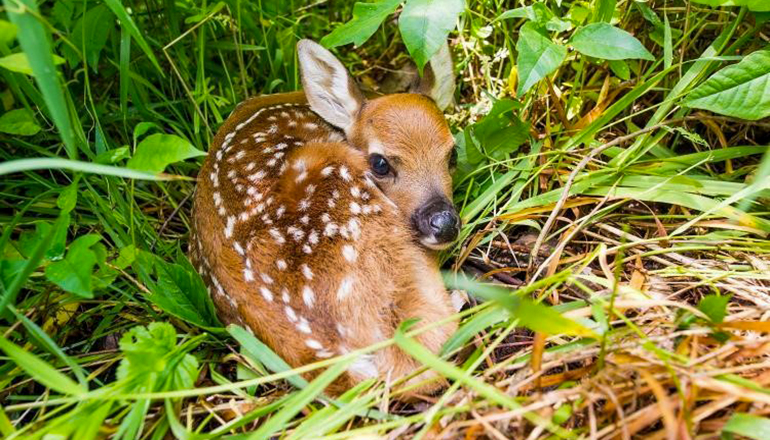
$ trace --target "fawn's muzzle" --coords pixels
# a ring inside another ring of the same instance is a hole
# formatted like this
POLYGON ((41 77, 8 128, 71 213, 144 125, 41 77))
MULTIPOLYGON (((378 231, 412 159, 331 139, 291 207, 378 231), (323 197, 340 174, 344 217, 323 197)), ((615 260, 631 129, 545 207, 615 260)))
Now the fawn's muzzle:
POLYGON ((429 248, 438 249, 443 249, 457 238, 459 232, 460 220, 454 207, 451 202, 444 197, 434 197, 416 211, 412 217, 413 226, 419 234, 420 242, 429 248))

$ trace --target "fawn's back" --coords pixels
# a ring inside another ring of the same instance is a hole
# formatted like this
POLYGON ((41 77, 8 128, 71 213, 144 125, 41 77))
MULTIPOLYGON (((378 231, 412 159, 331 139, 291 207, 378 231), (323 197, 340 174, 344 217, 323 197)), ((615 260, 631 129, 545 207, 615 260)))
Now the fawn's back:
MULTIPOLYGON (((190 255, 209 288, 223 322, 243 324, 294 367, 349 352, 392 337, 396 327, 405 319, 418 318, 427 323, 438 321, 453 313, 441 280, 434 251, 427 248, 441 239, 434 226, 454 212, 446 209, 446 176, 421 179, 435 182, 423 185, 418 176, 438 167, 448 176, 445 145, 434 148, 440 157, 431 156, 436 137, 444 144, 452 141, 442 117, 430 100, 419 94, 393 95, 361 104, 351 125, 342 123, 334 116, 322 118, 304 93, 292 93, 251 99, 239 105, 217 134, 200 174, 194 205, 194 221, 190 255), (396 187, 396 165, 387 165, 394 176, 377 174, 383 167, 378 158, 373 170, 373 155, 399 162, 412 190, 396 187), (421 148, 405 145, 389 154, 384 144, 423 142, 421 148), (397 120, 388 122, 391 137, 404 137, 398 142, 377 131, 395 114, 397 120), (428 238, 419 236, 420 221, 431 231, 428 238), (414 121, 426 118, 415 128, 414 121), (432 160, 439 165, 421 163, 432 160)), ((404 376, 418 365, 396 348, 389 348, 357 359, 332 391, 341 390, 365 378, 387 375, 404 376)), ((419 340, 433 351, 437 351, 455 326, 450 323, 422 333, 419 340)), ((304 43, 323 56, 332 55, 313 43, 304 43)), ((307 84, 307 65, 302 65, 307 95, 315 89, 307 84)))

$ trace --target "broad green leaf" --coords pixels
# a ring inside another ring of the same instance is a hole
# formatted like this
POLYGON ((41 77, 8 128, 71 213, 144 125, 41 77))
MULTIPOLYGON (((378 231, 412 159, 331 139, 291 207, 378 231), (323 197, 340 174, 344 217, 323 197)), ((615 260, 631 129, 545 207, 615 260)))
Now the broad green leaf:
POLYGON ((553 43, 550 39, 540 33, 534 23, 528 22, 522 26, 516 48, 518 52, 517 62, 518 74, 518 86, 517 95, 522 96, 534 85, 539 81, 556 70, 566 58, 567 48, 561 45, 553 43))
POLYGON ((8 340, 4 337, 0 336, 0 349, 5 352, 12 361, 38 382, 47 387, 67 395, 79 395, 84 393, 84 389, 67 376, 61 373, 48 363, 39 357, 25 350, 8 340))
POLYGON ((120 161, 126 159, 130 157, 130 150, 128 146, 124 146, 114 149, 108 150, 96 156, 97 157, 93 160, 97 163, 109 165, 120 161))
POLYGON ((456 26, 457 18, 464 9, 464 0, 408 0, 401 13, 399 19, 399 28, 403 41, 416 64, 420 72, 432 57, 446 41, 448 34, 456 26))
POLYGON ((15 25, 5 20, 0 20, 0 44, 10 45, 11 41, 16 37, 17 29, 15 25))
MULTIPOLYGON (((20 73, 32 76, 34 73, 27 56, 25 53, 14 53, 0 58, 0 67, 1 67, 13 72, 20 73)), ((54 65, 58 65, 63 63, 64 59, 53 54, 54 65)))
POLYGON ((66 103, 55 65, 55 60, 48 33, 43 25, 38 19, 40 13, 35 0, 3 0, 7 14, 13 24, 17 26, 18 32, 17 38, 25 54, 29 55, 29 63, 52 118, 61 135, 69 158, 77 159, 77 149, 74 131, 71 122, 69 109, 66 103), (20 7, 20 3, 25 7, 20 7))
POLYGON ((186 140, 176 135, 162 134, 153 134, 140 142, 134 155, 127 163, 127 168, 153 173, 161 173, 170 164, 185 160, 186 159, 206 155, 206 153, 195 148, 186 140))
POLYGON ((515 101, 506 99, 496 101, 488 114, 480 121, 470 126, 466 131, 466 142, 469 140, 483 149, 487 154, 499 159, 503 159, 509 154, 515 152, 527 139, 529 135, 529 123, 524 122, 517 116, 513 114, 513 110, 520 107, 515 101))
POLYGON ((37 124, 31 111, 24 109, 17 109, 4 113, 0 118, 0 132, 20 136, 31 136, 37 134, 41 128, 37 124))
POLYGON ((733 117, 751 120, 757 120, 770 116, 770 48, 751 53, 738 63, 726 67, 718 71, 702 84, 690 92, 684 104, 689 107, 703 109, 733 117))
POLYGON ((715 7, 724 6, 746 6, 749 10, 756 11, 770 11, 770 1, 766 0, 692 0, 693 2, 707 5, 715 7))
POLYGON ((641 59, 654 60, 654 56, 643 46, 641 42, 629 33, 607 23, 593 23, 577 30, 571 39, 570 43, 576 50, 585 55, 606 60, 641 59))
MULTIPOLYGON (((103 4, 99 4, 88 10, 76 23, 72 32, 72 38, 75 44, 81 52, 87 63, 96 73, 101 53, 105 46, 108 40, 110 32, 116 27, 117 23, 113 14, 108 7, 103 4)), ((67 45, 64 45, 61 52, 67 59, 70 66, 74 68, 80 64, 81 56, 75 49, 67 45)))
POLYGON ((612 71, 616 75, 621 79, 626 81, 630 79, 630 70, 628 65, 625 61, 621 60, 609 60, 609 66, 612 71))
POLYGON ((72 211, 76 205, 77 199, 78 182, 76 181, 64 188, 60 193, 57 199, 57 205, 64 213, 68 213, 72 211))
POLYGON ((533 6, 525 6, 505 11, 501 14, 495 18, 495 21, 513 18, 526 18, 530 20, 536 20, 536 16, 533 10, 533 6))
POLYGON ((722 429, 723 432, 735 434, 756 440, 765 440, 770 438, 770 418, 742 413, 737 413, 732 415, 722 429))
POLYGON ((139 252, 132 267, 137 271, 140 280, 152 292, 146 297, 152 302, 166 312, 188 322, 204 328, 211 329, 222 327, 216 316, 215 309, 200 275, 194 269, 185 256, 180 255, 176 264, 167 261, 157 256, 147 252, 139 252))
POLYGON ((66 256, 63 260, 54 262, 46 267, 45 272, 47 279, 60 287, 66 291, 87 298, 93 298, 93 284, 92 280, 93 270, 97 262, 97 254, 89 248, 101 240, 101 236, 94 234, 89 234, 78 238, 71 244, 66 256))
POLYGON ((330 33, 321 39, 320 43, 326 47, 330 48, 344 45, 352 43, 356 46, 360 46, 373 35, 384 20, 401 4, 403 0, 382 0, 372 3, 366 3, 356 2, 353 7, 353 18, 346 23, 337 27, 330 33))
POLYGON ((707 295, 701 299, 698 305, 698 309, 708 316, 713 323, 721 323, 726 315, 727 309, 727 305, 731 299, 731 295, 707 295))

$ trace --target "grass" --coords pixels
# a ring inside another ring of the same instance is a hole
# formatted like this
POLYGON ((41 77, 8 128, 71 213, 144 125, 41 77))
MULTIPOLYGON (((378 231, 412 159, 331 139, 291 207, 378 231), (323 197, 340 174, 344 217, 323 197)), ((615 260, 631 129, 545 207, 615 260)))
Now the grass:
MULTIPOLYGON (((185 258, 190 202, 200 158, 175 162, 161 175, 125 167, 155 133, 174 135, 204 152, 219 125, 238 102, 250 96, 299 88, 294 46, 299 37, 319 40, 352 15, 352 6, 335 1, 103 2, 4 0, 4 14, 18 27, 14 37, 0 21, 0 57, 25 52, 32 70, 50 72, 35 77, 0 67, 0 116, 1 290, 0 432, 6 438, 324 438, 531 438, 766 438, 770 390, 768 309, 770 305, 770 120, 746 120, 683 106, 688 94, 720 69, 769 44, 768 15, 735 7, 713 8, 690 1, 547 1, 555 25, 569 21, 573 27, 548 33, 553 42, 565 45, 577 24, 602 17, 634 35, 655 58, 612 64, 571 50, 560 67, 523 94, 516 94, 517 45, 525 17, 498 19, 500 13, 532 2, 469 0, 450 38, 458 76, 455 105, 448 115, 460 147, 454 197, 464 222, 457 246, 442 256, 448 285, 470 292, 468 305, 453 317, 461 326, 439 357, 424 351, 411 336, 423 329, 405 326, 395 338, 363 351, 394 344, 449 380, 449 386, 436 396, 416 396, 407 404, 397 398, 410 393, 397 382, 366 382, 333 400, 320 393, 359 352, 293 370, 259 341, 239 328, 221 329, 208 306, 204 287, 185 258), (26 110, 22 125, 3 124, 11 110, 26 110), (318 368, 326 370, 310 384, 297 374, 318 368), (503 102, 512 107, 501 118, 485 117, 503 102), (54 68, 53 53, 66 60, 54 68)), ((376 88, 409 61, 397 28, 390 17, 361 48, 339 47, 337 54, 365 87, 376 88)))

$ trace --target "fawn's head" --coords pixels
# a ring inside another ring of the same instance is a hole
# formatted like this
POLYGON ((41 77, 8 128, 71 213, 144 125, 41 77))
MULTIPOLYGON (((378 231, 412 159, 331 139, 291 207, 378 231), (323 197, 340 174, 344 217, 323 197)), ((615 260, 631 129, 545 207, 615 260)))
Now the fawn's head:
POLYGON ((424 246, 434 249, 443 249, 456 239, 459 231, 460 221, 451 199, 452 194, 450 169, 454 166, 454 139, 439 107, 445 107, 450 101, 453 88, 449 54, 440 52, 441 62, 436 69, 427 68, 421 80, 413 89, 417 93, 400 93, 367 100, 341 62, 325 48, 309 40, 301 40, 298 44, 298 52, 304 90, 312 110, 325 120, 343 131, 349 144, 367 155, 370 176, 384 194, 397 206, 410 222, 417 237, 424 246))

